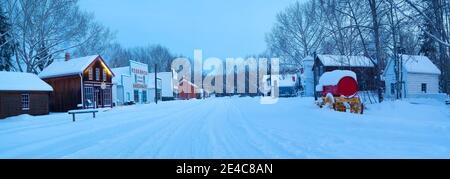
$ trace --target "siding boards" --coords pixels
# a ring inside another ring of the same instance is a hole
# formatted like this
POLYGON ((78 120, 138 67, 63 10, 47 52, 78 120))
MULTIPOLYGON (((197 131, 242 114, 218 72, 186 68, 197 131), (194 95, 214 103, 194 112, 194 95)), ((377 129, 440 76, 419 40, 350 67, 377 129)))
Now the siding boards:
POLYGON ((70 76, 66 77, 55 78, 47 79, 43 80, 53 87, 53 93, 51 93, 50 110, 57 112, 66 112, 73 109, 76 109, 78 104, 81 104, 81 80, 79 76, 70 76))
POLYGON ((17 92, 0 92, 0 120, 7 117, 14 116, 23 114, 38 115, 44 115, 49 113, 49 92, 21 92, 15 91, 17 92), (29 106, 29 110, 22 110, 21 95, 24 94, 29 94, 30 101, 29 106))
POLYGON ((421 86, 423 82, 427 84, 427 93, 430 94, 435 94, 439 93, 439 75, 427 74, 408 73, 407 78, 407 86, 408 94, 422 94, 422 90, 421 86))

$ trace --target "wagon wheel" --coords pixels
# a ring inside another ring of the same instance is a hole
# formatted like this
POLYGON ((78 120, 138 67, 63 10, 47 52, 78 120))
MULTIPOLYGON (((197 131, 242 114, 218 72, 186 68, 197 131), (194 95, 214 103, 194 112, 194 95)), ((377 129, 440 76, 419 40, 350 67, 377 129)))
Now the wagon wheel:
POLYGON ((336 108, 334 96, 332 94, 328 93, 322 103, 322 106, 327 106, 333 109, 335 109, 336 108))
POLYGON ((364 108, 364 104, 359 101, 351 104, 352 105, 351 110, 352 113, 361 114, 363 114, 364 108))

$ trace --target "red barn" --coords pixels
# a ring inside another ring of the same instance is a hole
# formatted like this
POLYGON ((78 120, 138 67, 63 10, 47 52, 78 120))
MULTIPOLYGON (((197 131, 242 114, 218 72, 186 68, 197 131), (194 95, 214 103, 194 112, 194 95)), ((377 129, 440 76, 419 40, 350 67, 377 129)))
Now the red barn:
POLYGON ((37 115, 45 115, 49 113, 49 96, 52 90, 52 87, 40 79, 34 74, 29 73, 7 72, 0 72, 0 119, 12 116, 24 114, 37 115))
POLYGON ((184 79, 180 81, 179 86, 179 99, 184 100, 194 99, 198 99, 201 98, 202 89, 198 87, 198 86, 187 80, 184 79))
POLYGON ((114 75, 103 59, 100 55, 89 56, 75 59, 70 59, 70 55, 67 53, 65 59, 61 59, 54 62, 40 73, 38 76, 52 86, 54 90, 51 96, 50 107, 51 111, 62 112, 79 108, 98 108, 113 107, 112 102, 112 78, 114 75))

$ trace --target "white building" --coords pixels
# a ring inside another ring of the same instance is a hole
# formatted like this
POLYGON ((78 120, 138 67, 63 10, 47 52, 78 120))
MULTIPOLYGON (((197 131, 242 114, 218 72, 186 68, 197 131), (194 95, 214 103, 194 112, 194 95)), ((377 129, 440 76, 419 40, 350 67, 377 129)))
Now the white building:
MULTIPOLYGON (((442 72, 433 64, 429 58, 422 56, 401 55, 400 60, 402 65, 401 72, 399 72, 402 83, 401 84, 401 89, 400 94, 404 97, 408 98, 421 97, 427 97, 440 96, 439 91, 439 78, 442 72)), ((395 98, 396 94, 396 79, 395 64, 393 59, 388 61, 388 63, 385 72, 386 97, 391 98, 395 98)))
MULTIPOLYGON (((172 72, 161 72, 157 73, 157 79, 159 79, 161 84, 161 91, 160 95, 162 100, 165 101, 169 100, 173 100, 177 98, 178 90, 178 82, 179 80, 176 72, 172 70, 172 72)), ((155 73, 151 73, 149 74, 152 79, 154 79, 154 77, 155 73)))
MULTIPOLYGON (((113 68, 112 70, 115 75, 112 81, 114 85, 113 92, 113 100, 116 105, 122 105, 128 103, 146 103, 153 102, 155 98, 154 78, 148 73, 148 65, 134 61, 130 61, 130 66, 117 68, 113 68)), ((160 85, 157 86, 160 88, 160 85)))

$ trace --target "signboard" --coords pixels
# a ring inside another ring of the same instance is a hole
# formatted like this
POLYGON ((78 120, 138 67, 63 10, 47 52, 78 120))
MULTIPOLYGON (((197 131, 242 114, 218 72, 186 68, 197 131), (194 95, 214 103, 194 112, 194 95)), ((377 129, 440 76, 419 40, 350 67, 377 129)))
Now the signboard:
POLYGON ((105 82, 102 82, 100 87, 101 87, 102 90, 105 90, 107 87, 105 82))
POLYGON ((148 85, 147 84, 150 77, 147 75, 149 75, 148 70, 148 65, 143 63, 141 63, 134 61, 130 61, 130 69, 131 75, 133 82, 133 88, 138 89, 147 89, 148 85))

